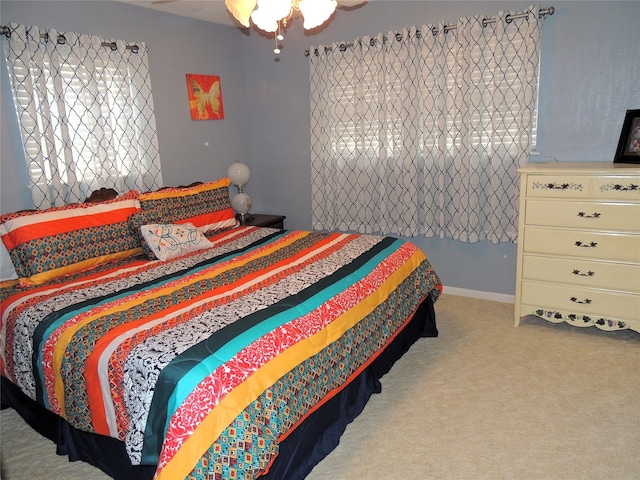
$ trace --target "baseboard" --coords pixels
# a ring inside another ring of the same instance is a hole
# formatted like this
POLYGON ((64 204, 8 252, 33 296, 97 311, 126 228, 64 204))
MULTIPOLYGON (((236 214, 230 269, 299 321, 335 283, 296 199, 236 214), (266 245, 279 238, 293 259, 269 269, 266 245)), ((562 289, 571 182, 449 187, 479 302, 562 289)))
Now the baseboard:
POLYGON ((481 299, 513 304, 515 300, 515 295, 502 294, 493 292, 480 291, 460 288, 447 286, 443 286, 443 294, 448 294, 461 296, 481 299))

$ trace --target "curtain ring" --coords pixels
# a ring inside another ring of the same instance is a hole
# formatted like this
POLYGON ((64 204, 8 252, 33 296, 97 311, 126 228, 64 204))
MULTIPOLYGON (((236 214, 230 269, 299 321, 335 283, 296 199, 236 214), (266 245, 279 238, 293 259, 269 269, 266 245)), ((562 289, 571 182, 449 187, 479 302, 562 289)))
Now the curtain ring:
POLYGON ((403 38, 403 34, 401 33, 396 33, 395 36, 396 40, 400 42, 403 38))
POLYGON ((137 54, 139 52, 139 48, 137 44, 136 46, 135 44, 131 46, 130 49, 134 54, 137 54))
POLYGON ((513 20, 512 14, 511 16, 510 14, 505 17, 506 24, 507 23, 511 23, 513 20))
POLYGON ((340 52, 344 53, 345 52, 347 48, 346 44, 342 43, 344 44, 340 44, 339 48, 340 52))
POLYGON ((488 23, 486 18, 483 18, 483 19, 481 23, 482 27, 487 27, 488 23))
POLYGON ((0 34, 4 35, 8 38, 12 37, 11 36, 11 29, 7 26, 2 26, 0 32, 0 34))
POLYGON ((57 43, 61 45, 63 45, 67 43, 66 37, 64 35, 60 34, 57 37, 57 43))
POLYGON ((117 46, 116 42, 111 42, 109 45, 109 47, 111 50, 112 51, 117 51, 117 46))
POLYGON ((371 47, 375 46, 376 43, 376 39, 371 37, 369 42, 371 47))

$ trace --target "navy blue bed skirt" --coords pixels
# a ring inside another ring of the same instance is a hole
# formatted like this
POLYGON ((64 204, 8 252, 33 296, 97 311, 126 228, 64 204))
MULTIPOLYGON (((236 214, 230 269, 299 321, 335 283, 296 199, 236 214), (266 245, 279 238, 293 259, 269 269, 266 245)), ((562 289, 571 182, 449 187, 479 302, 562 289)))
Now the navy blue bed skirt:
MULTIPOLYGON (((271 480, 303 480, 318 463, 337 447, 339 440, 347 425, 361 413, 372 394, 381 392, 380 378, 388 372, 396 361, 421 337, 434 337, 438 336, 432 299, 428 297, 420 306, 409 323, 375 360, 341 391, 309 416, 281 443, 279 453, 266 475, 260 478, 271 480)), ((155 472, 155 466, 132 466, 123 442, 113 438, 77 430, 62 419, 25 395, 5 377, 1 377, 1 399, 3 407, 12 407, 36 431, 56 443, 58 455, 67 455, 70 461, 82 460, 95 466, 116 480, 141 480, 152 479, 155 472)))

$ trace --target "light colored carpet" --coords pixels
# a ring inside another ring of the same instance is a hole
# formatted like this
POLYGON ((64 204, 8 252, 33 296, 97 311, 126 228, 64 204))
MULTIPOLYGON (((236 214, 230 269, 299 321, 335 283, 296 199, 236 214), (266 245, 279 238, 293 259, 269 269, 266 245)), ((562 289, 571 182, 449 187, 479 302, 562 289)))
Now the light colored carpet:
MULTIPOLYGON (((373 396, 362 414, 347 429, 338 448, 315 468, 307 480, 434 479, 550 480, 593 479, 640 480, 640 334, 628 331, 607 333, 592 328, 584 329, 528 318, 513 328, 513 305, 444 294, 436 304, 439 338, 420 339, 383 379, 383 393, 373 396)), ((56 456, 54 445, 33 432, 12 410, 1 411, 2 478, 6 480, 36 479, 101 480, 108 477, 91 466, 56 456)))

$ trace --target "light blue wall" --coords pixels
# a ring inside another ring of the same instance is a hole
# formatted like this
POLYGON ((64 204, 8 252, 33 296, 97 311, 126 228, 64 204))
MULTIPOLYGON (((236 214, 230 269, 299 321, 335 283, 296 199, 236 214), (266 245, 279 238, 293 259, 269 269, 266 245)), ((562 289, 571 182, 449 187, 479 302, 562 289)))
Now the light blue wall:
MULTIPOLYGON (((286 213, 288 227, 309 228, 311 215, 309 132, 309 95, 308 62, 302 52, 312 46, 349 41, 359 36, 392 31, 413 25, 436 24, 441 21, 451 22, 462 16, 478 15, 491 16, 500 10, 520 11, 532 2, 467 2, 373 1, 358 9, 348 12, 339 12, 323 31, 312 36, 303 34, 299 21, 294 21, 286 35, 280 61, 274 61, 272 42, 252 35, 247 41, 245 60, 251 109, 252 151, 255 164, 254 179, 260 179, 254 202, 262 211, 286 213)), ((640 31, 640 2, 551 1, 542 3, 542 7, 553 5, 557 12, 545 20, 542 36, 542 56, 540 82, 538 147, 542 158, 555 158, 559 160, 612 161, 615 152, 625 111, 632 108, 640 108, 640 31)), ((422 247, 447 286, 513 295, 514 291, 516 244, 493 245, 488 242, 469 244, 440 238, 416 238, 412 240, 422 247)))
MULTIPOLYGON (((358 9, 342 11, 321 31, 305 35, 297 18, 288 30, 279 60, 274 60, 273 37, 165 14, 115 2, 32 2, 1 0, 0 23, 15 22, 146 42, 148 47, 164 179, 166 185, 212 179, 224 175, 229 164, 240 159, 252 168, 252 178, 246 189, 254 199, 254 212, 286 214, 288 228, 309 228, 311 215, 309 134, 309 95, 308 62, 302 53, 312 45, 322 45, 415 25, 454 21, 459 17, 477 14, 491 16, 501 9, 521 10, 531 2, 423 1, 372 1, 358 9), (221 75, 225 112, 224 121, 192 122, 188 113, 184 74, 203 73, 221 75)), ((551 1, 557 12, 546 20, 543 30, 540 98, 539 149, 542 157, 563 160, 612 160, 626 108, 640 108, 640 29, 636 28, 640 12, 640 2, 551 1)), ((506 294, 514 293, 516 245, 492 245, 486 242, 471 244, 436 238, 416 238, 447 286, 506 294)), ((30 207, 16 124, 6 83, 6 74, 1 71, 1 114, 0 212, 30 207)))

